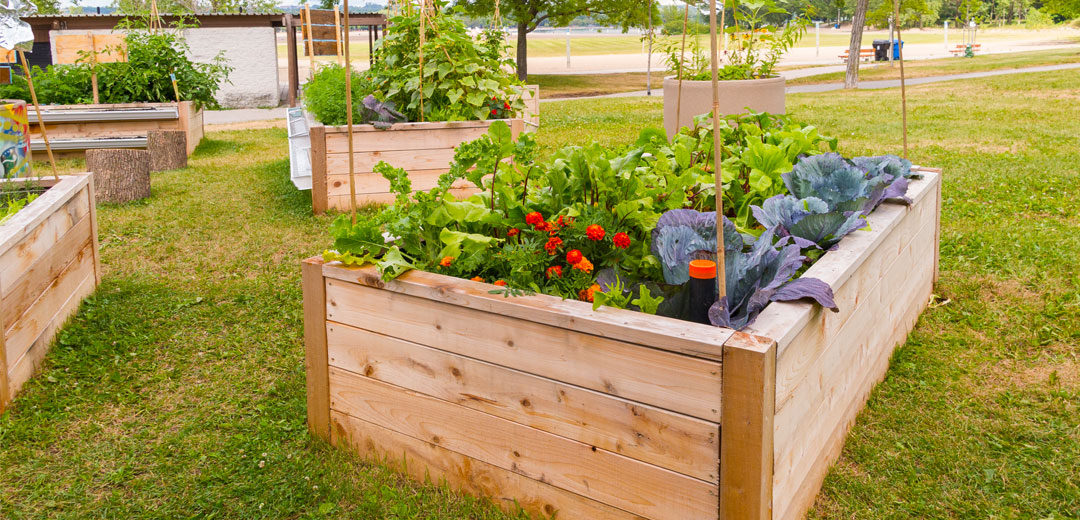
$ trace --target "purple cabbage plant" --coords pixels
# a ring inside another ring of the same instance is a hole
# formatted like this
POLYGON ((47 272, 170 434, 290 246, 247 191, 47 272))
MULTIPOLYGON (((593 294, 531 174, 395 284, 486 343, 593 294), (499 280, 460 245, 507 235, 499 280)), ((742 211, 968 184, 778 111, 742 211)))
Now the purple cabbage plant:
POLYGON ((751 206, 752 214, 759 224, 773 231, 778 238, 791 237, 795 244, 804 249, 811 248, 826 250, 833 250, 844 236, 867 225, 861 211, 830 211, 827 203, 815 197, 801 199, 788 195, 777 195, 765 200, 762 206, 751 206))

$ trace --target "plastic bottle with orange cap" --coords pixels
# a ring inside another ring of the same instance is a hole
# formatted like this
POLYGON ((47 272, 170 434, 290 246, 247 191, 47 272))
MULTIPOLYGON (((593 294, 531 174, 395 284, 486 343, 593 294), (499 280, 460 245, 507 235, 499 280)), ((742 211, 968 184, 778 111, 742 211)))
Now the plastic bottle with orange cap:
POLYGON ((689 273, 688 294, 690 319, 693 321, 706 324, 710 323, 708 315, 709 308, 717 301, 716 273, 717 269, 716 263, 711 260, 692 260, 689 264, 689 273))

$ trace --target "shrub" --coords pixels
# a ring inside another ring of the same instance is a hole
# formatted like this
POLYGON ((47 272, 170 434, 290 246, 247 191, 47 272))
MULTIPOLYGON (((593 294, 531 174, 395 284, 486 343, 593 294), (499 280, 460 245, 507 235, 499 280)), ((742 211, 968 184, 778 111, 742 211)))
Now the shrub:
MULTIPOLYGON (((337 64, 329 64, 318 68, 312 79, 305 84, 303 88, 306 109, 311 112, 317 120, 327 125, 341 125, 346 124, 345 82, 345 68, 337 64)), ((369 89, 363 76, 355 70, 352 73, 352 104, 354 122, 361 122, 362 101, 365 92, 369 89)))

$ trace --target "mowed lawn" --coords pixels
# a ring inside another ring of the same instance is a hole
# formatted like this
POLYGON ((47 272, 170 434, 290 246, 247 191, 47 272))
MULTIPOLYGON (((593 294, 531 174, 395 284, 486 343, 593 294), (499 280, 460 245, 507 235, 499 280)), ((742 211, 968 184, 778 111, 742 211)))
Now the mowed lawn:
MULTIPOLYGON (((0 518, 293 518, 510 519, 489 503, 413 481, 312 439, 306 431, 299 261, 329 245, 328 217, 311 217, 309 198, 289 184, 284 129, 210 132, 186 170, 155 174, 153 196, 142 203, 99 209, 103 285, 62 332, 43 369, 0 420, 0 518)), ((911 159, 945 169, 941 269, 937 304, 926 312, 858 420, 811 514, 812 518, 1073 518, 1080 516, 1080 193, 1080 87, 1075 70, 971 80, 909 89, 911 159)), ((845 155, 900 152, 899 92, 889 90, 788 96, 789 112, 838 137, 845 155)), ((643 126, 661 124, 660 99, 619 98, 544 103, 541 150, 594 140, 615 146, 633 141, 643 126)))

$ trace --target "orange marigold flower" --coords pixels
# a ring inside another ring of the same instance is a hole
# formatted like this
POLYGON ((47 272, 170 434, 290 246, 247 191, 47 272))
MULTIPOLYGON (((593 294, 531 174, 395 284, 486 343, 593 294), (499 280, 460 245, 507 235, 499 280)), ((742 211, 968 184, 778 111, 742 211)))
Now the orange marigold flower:
POLYGON ((445 256, 440 260, 439 265, 442 267, 449 267, 454 259, 454 257, 450 256, 445 256))
POLYGON ((567 264, 574 265, 580 262, 584 257, 580 250, 574 249, 567 252, 566 257, 567 264))
POLYGON ((558 277, 562 277, 563 271, 562 266, 555 265, 557 266, 552 266, 546 269, 546 276, 549 280, 553 275, 558 277))
POLYGON ((497 286, 507 286, 507 282, 501 279, 496 281, 493 284, 497 286))
POLYGON ((517 228, 510 228, 507 232, 507 236, 510 237, 517 236, 520 232, 521 231, 517 228))
POLYGON ((572 268, 580 270, 586 273, 591 273, 594 267, 592 263, 586 258, 582 257, 582 258, 579 262, 574 264, 572 268))
POLYGON ((555 255, 557 248, 563 243, 562 239, 556 236, 550 236, 548 241, 543 248, 548 252, 549 255, 555 255))
POLYGON ((541 222, 535 225, 534 228, 535 230, 543 232, 550 232, 554 230, 553 226, 550 222, 541 222))
POLYGON ((527 224, 534 226, 544 221, 542 214, 539 212, 534 211, 529 213, 525 216, 525 220, 527 224))
POLYGON ((597 224, 593 224, 586 227, 586 237, 591 240, 595 241, 599 241, 603 239, 606 234, 606 232, 603 227, 597 224))
POLYGON ((568 224, 564 221, 564 216, 560 214, 555 222, 555 225, 560 228, 564 227, 568 224))
POLYGON ((613 235, 613 242, 614 246, 621 249, 625 249, 629 247, 631 243, 630 237, 626 233, 620 232, 613 235))
POLYGON ((481 277, 479 276, 475 276, 470 279, 470 280, 476 282, 482 282, 486 281, 481 277))
POLYGON ((595 292, 600 291, 601 287, 597 284, 592 284, 589 288, 580 290, 578 294, 580 300, 590 302, 594 302, 594 296, 595 292))

